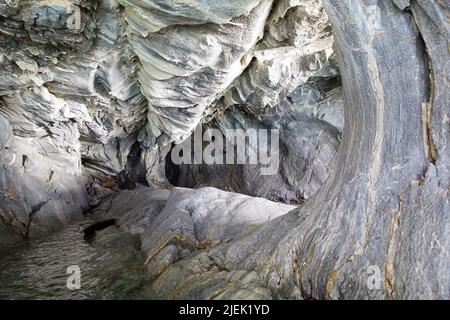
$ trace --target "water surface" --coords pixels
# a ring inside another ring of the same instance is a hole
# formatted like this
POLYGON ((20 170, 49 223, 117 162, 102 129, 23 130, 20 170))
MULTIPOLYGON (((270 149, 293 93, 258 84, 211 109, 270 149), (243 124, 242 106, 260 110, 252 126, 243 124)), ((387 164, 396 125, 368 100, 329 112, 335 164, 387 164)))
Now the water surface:
POLYGON ((116 227, 110 227, 98 233, 94 241, 88 242, 84 240, 81 226, 76 224, 45 238, 29 241, 13 246, 0 249, 0 299, 152 299, 156 298, 149 288, 145 270, 143 266, 144 258, 140 249, 140 241, 139 236, 119 232, 116 227), (67 268, 73 265, 79 265, 81 272, 81 290, 68 290, 67 281, 71 274, 67 273, 67 268))

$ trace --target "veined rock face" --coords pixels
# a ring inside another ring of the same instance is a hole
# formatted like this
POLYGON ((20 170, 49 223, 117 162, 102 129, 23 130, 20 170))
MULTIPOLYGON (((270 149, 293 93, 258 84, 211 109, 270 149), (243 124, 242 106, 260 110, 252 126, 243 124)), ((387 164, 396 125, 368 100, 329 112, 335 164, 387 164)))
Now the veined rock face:
MULTIPOLYGON (((232 101, 226 98, 243 89, 248 98, 269 89, 260 99, 271 99, 273 106, 280 102, 296 87, 306 82, 310 76, 337 76, 337 68, 329 59, 332 55, 330 26, 319 1, 298 2, 280 1, 275 4, 270 1, 210 1, 86 1, 57 0, 51 1, 4 1, 0 3, 1 34, 0 116, 3 124, 1 128, 5 147, 1 186, 5 190, 2 205, 2 225, 17 239, 36 236, 58 228, 88 209, 88 204, 98 204, 102 197, 134 181, 166 186, 165 159, 172 143, 185 139, 200 122, 210 120, 218 113, 236 103, 245 104, 256 114, 269 106, 259 101, 232 101), (57 209, 50 201, 51 195, 63 200, 57 209), (273 53, 280 49, 286 54, 277 58, 273 53)), ((337 144, 326 156, 331 159, 337 144)), ((265 196, 267 192, 254 194, 265 196)))
POLYGON ((142 91, 149 101, 149 109, 147 129, 149 135, 144 143, 149 146, 159 143, 166 143, 174 140, 180 142, 186 138, 198 124, 206 107, 211 104, 246 67, 249 61, 250 52, 262 34, 265 22, 270 11, 272 0, 252 0, 244 1, 236 8, 234 1, 219 1, 213 4, 208 1, 191 1, 187 2, 169 1, 132 1, 124 0, 125 17, 128 22, 129 40, 140 61, 142 67, 139 75, 142 91))
POLYGON ((337 0, 0 0, 0 245, 49 234, 90 213, 95 219, 114 218, 120 231, 140 238, 150 279, 149 286, 163 298, 366 298, 381 299, 450 297, 450 120, 449 71, 450 7, 447 0, 397 0, 375 1, 337 0), (260 175, 261 165, 176 165, 170 163, 171 149, 188 138, 197 127, 225 132, 229 129, 278 129, 280 133, 279 170, 270 176, 260 175), (368 267, 380 271, 379 289, 371 290, 367 285, 368 267))
MULTIPOLYGON (((275 128, 279 130, 279 155, 268 164, 244 164, 238 165, 216 164, 212 165, 200 164, 184 164, 176 166, 172 164, 169 158, 166 173, 167 177, 174 185, 194 188, 212 186, 221 189, 269 199, 275 201, 294 204, 301 204, 318 190, 328 176, 341 140, 342 131, 344 124, 342 94, 339 79, 329 78, 313 77, 309 82, 290 93, 287 98, 275 107, 258 110, 254 110, 252 106, 236 106, 228 109, 209 123, 203 126, 206 133, 209 129, 219 130, 225 138, 228 129, 242 130, 244 134, 253 130, 270 130, 275 128), (262 174, 265 167, 278 168, 273 174, 266 175, 262 174)), ((223 155, 226 157, 227 149, 223 155)), ((232 142, 227 139, 226 143, 232 142)))
POLYGON ((101 174, 116 175, 124 170, 132 147, 136 142, 137 133, 145 123, 147 103, 140 91, 135 74, 134 54, 123 42, 123 22, 119 19, 118 4, 114 1, 56 1, 4 1, 0 4, 1 26, 1 37, 0 116, 2 123, 2 159, 1 186, 3 197, 1 204, 2 228, 6 229, 2 236, 13 234, 15 239, 22 237, 31 237, 55 230, 73 219, 82 217, 82 212, 88 209, 89 199, 85 186, 88 170, 93 169, 97 176, 101 174))

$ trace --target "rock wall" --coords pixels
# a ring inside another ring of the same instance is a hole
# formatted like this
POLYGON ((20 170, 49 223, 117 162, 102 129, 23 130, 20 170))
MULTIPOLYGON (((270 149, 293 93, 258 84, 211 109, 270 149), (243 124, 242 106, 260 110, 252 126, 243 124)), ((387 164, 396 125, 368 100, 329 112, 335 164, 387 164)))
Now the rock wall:
POLYGON ((326 0, 325 4, 334 28, 338 61, 342 75, 345 110, 345 124, 342 143, 330 175, 319 191, 300 208, 264 224, 252 233, 229 243, 219 245, 178 262, 166 270, 154 284, 159 289, 162 283, 177 283, 166 292, 166 297, 198 297, 200 293, 207 295, 213 285, 202 277, 202 270, 214 269, 214 288, 225 287, 230 279, 241 274, 242 270, 256 272, 256 279, 251 287, 258 291, 261 287, 269 289, 272 298, 357 299, 448 299, 450 295, 449 278, 450 263, 448 234, 450 213, 449 198, 449 98, 447 84, 449 52, 448 20, 449 4, 444 1, 371 2, 326 0), (379 287, 367 286, 368 274, 376 269, 380 276, 379 287))
MULTIPOLYGON (((173 165, 168 158, 167 177, 174 185, 195 188, 210 186, 225 190, 265 198, 282 203, 301 204, 315 194, 328 176, 342 137, 342 130, 344 125, 343 112, 343 102, 339 78, 313 77, 305 84, 300 86, 291 93, 280 104, 265 110, 252 110, 250 105, 237 105, 228 109, 209 123, 203 126, 203 132, 210 130, 218 130, 228 140, 224 143, 231 143, 226 136, 228 129, 249 130, 261 129, 266 130, 279 129, 279 153, 276 158, 271 158, 270 164, 245 164, 241 165, 219 164, 189 164, 173 165), (268 167, 277 168, 273 174, 265 175, 262 169, 268 167)), ((228 150, 224 150, 225 158, 228 150)), ((258 145, 255 150, 260 152, 258 145)))
MULTIPOLYGON (((22 237, 34 237, 57 229, 74 219, 79 219, 90 205, 97 205, 103 197, 138 182, 156 186, 171 187, 165 176, 165 160, 173 142, 177 143, 186 138, 199 123, 209 121, 229 107, 238 104, 247 106, 243 117, 274 113, 266 110, 279 104, 297 87, 304 85, 310 77, 338 77, 332 47, 331 29, 321 3, 317 0, 304 2, 257 0, 235 2, 225 1, 216 2, 194 1, 182 5, 178 2, 102 0, 0 1, 0 40, 1 44, 0 107, 2 138, 6 149, 2 154, 2 226, 6 231, 4 242, 16 241, 22 237)), ((279 177, 262 191, 239 188, 235 191, 286 202, 299 201, 297 194, 312 194, 324 180, 326 169, 320 167, 320 181, 298 187, 292 186, 284 187, 279 177)), ((292 160, 299 169, 288 175, 308 175, 305 155, 296 157, 292 160)), ((317 145, 316 136, 321 129, 304 129, 306 145, 317 145)), ((324 156, 329 162, 338 144, 333 142, 324 156)), ((227 125, 234 126, 242 121, 230 116, 227 125)))
POLYGON ((164 298, 253 298, 375 299, 450 298, 449 217, 450 161, 449 72, 450 6, 447 0, 344 0, 242 0, 238 1, 82 0, 0 0, 0 244, 5 244, 50 233, 81 217, 90 205, 101 205, 93 214, 118 218, 122 231, 140 234, 153 289, 164 298), (281 170, 272 177, 261 177, 253 166, 174 166, 165 164, 170 148, 186 139, 198 125, 223 130, 229 127, 281 128, 281 170), (174 189, 168 197, 140 187, 128 192, 137 182, 171 188, 170 183, 193 187, 213 186, 249 195, 245 196, 209 188, 196 190, 174 189), (372 291, 367 285, 367 270, 376 267, 382 277, 380 287, 372 291), (277 201, 303 205, 299 208, 249 196, 261 196, 277 201))

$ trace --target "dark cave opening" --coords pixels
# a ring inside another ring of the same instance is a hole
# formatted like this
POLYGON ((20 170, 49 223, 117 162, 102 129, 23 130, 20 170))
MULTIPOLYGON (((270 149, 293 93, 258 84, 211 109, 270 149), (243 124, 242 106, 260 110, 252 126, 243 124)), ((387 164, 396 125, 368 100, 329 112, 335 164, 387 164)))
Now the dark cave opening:
MULTIPOLYGON (((202 133, 211 130, 218 130, 225 135, 228 129, 255 130, 276 128, 280 130, 279 155, 279 168, 274 176, 264 176, 258 171, 262 166, 246 164, 189 164, 174 164, 171 155, 174 150, 174 145, 165 160, 165 174, 167 179, 173 186, 190 188, 213 187, 226 191, 241 193, 246 195, 263 197, 276 202, 299 205, 312 196, 320 187, 327 177, 326 171, 334 164, 333 159, 338 150, 342 137, 342 130, 344 126, 343 103, 341 93, 341 82, 340 75, 329 77, 314 77, 290 92, 282 102, 273 107, 269 107, 261 114, 255 114, 251 107, 243 105, 235 105, 225 110, 202 125, 202 133), (309 181, 305 181, 305 176, 309 176, 309 181), (295 181, 300 181, 298 186, 295 181), (293 145, 299 146, 293 149, 293 145)), ((227 144, 223 144, 222 152, 225 159, 227 144)), ((203 141, 203 151, 211 141, 203 141)), ((182 157, 184 149, 180 149, 177 156, 182 157)), ((192 150, 191 159, 195 156, 192 150)))

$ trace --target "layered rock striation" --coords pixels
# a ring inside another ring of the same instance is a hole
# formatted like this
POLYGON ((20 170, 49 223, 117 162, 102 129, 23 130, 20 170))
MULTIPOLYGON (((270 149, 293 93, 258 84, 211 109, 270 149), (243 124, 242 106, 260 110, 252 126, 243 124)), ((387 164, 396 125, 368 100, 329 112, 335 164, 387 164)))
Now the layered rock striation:
POLYGON ((88 214, 94 219, 116 219, 120 232, 138 235, 150 279, 148 285, 163 298, 204 298, 375 299, 450 298, 450 197, 449 39, 449 3, 445 0, 371 1, 313 0, 167 1, 153 0, 0 0, 0 245, 49 234, 88 214), (280 129, 280 168, 271 176, 260 175, 261 165, 179 165, 170 162, 171 148, 188 138, 198 126, 224 132, 228 129, 280 129), (368 270, 378 270, 377 288, 367 285, 368 270))

